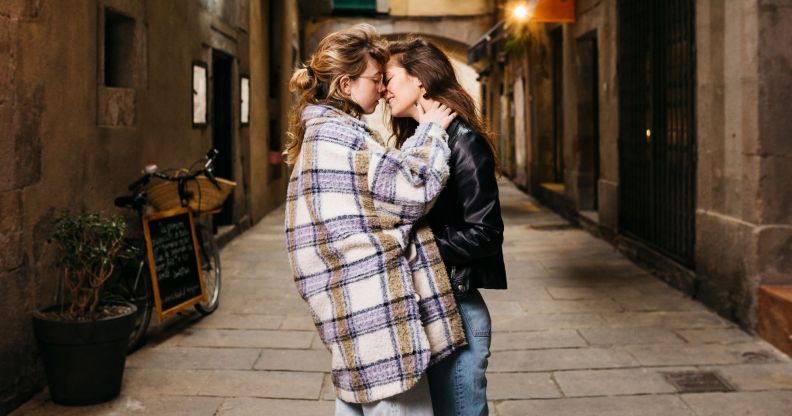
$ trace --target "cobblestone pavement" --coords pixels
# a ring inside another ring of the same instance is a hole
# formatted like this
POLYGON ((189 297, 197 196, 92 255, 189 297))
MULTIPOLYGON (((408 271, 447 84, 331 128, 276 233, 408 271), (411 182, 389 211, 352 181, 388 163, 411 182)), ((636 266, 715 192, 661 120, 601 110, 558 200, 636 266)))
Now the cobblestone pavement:
MULTIPOLYGON (((501 196, 506 226, 505 252, 509 279, 508 291, 483 291, 493 318, 493 349, 488 375, 492 415, 700 415, 792 415, 792 361, 765 342, 747 334, 628 261, 609 244, 575 228, 516 189, 511 183, 501 182, 501 196), (715 371, 730 392, 681 393, 668 379, 667 373, 715 371)), ((333 413, 333 391, 328 375, 329 357, 316 335, 305 306, 292 283, 282 237, 283 211, 279 209, 226 247, 222 253, 224 276, 221 308, 213 315, 200 320, 194 315, 178 317, 155 328, 148 345, 128 358, 122 395, 111 403, 91 407, 67 408, 52 404, 43 391, 12 415, 329 415, 333 413)))

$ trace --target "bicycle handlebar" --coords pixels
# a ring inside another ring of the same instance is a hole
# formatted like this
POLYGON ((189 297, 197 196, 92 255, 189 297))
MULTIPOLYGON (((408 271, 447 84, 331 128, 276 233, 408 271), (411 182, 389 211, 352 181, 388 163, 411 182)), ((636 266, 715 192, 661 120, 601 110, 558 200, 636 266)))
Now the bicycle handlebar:
POLYGON ((217 149, 212 148, 207 153, 205 157, 206 161, 202 169, 189 172, 187 175, 175 176, 158 171, 156 165, 147 165, 143 171, 145 174, 127 187, 131 191, 135 191, 148 184, 152 177, 170 181, 183 181, 193 179, 202 174, 204 174, 219 190, 220 187, 213 172, 213 165, 215 160, 219 153, 217 149))

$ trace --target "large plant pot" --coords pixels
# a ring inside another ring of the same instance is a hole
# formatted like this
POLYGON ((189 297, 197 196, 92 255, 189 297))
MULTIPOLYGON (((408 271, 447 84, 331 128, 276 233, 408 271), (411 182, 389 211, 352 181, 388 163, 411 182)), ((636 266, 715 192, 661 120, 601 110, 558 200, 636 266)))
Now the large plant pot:
MULTIPOLYGON (((34 328, 44 363, 51 398, 56 403, 66 405, 85 405, 105 402, 117 397, 120 392, 125 364, 128 340, 134 325, 136 307, 132 304, 123 304, 130 307, 131 312, 124 314, 92 321, 67 321, 50 319, 39 313, 33 314, 34 328)), ((54 306, 41 311, 45 312, 57 310, 58 306, 54 306)))

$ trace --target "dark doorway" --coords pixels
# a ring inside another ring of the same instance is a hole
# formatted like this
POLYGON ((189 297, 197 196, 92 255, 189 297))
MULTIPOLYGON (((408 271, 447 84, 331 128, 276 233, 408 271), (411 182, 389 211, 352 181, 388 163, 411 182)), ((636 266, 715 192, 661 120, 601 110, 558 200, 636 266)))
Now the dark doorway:
POLYGON ((280 99, 283 80, 283 70, 281 62, 282 51, 285 41, 280 34, 283 32, 283 14, 281 2, 275 1, 270 3, 268 31, 269 46, 268 50, 269 62, 269 106, 268 110, 269 120, 269 153, 270 157, 269 174, 269 182, 279 179, 282 175, 283 167, 278 156, 283 151, 281 118, 282 114, 280 106, 276 104, 280 99))
POLYGON ((598 56, 596 31, 577 39, 576 56, 578 94, 577 112, 578 122, 578 146, 580 150, 580 175, 578 188, 580 193, 581 205, 584 210, 598 211, 598 182, 600 174, 599 157, 599 106, 598 83, 598 56))
POLYGON ((694 0, 618 0, 619 163, 620 174, 619 195, 619 217, 620 231, 645 242, 687 266, 694 267, 695 219, 696 140, 695 131, 695 28, 694 0))
MULTIPOLYGON (((229 55, 214 49, 212 59, 212 123, 213 145, 219 152, 215 165, 215 175, 219 177, 234 180, 233 158, 233 133, 232 78, 233 58, 229 55)), ((226 201, 221 212, 214 215, 214 226, 229 225, 233 223, 233 193, 226 201)))
POLYGON ((563 35, 562 28, 560 27, 550 33, 552 48, 552 89, 553 111, 553 135, 552 140, 553 164, 552 168, 553 176, 552 181, 558 183, 564 183, 563 132, 564 117, 563 108, 563 35))

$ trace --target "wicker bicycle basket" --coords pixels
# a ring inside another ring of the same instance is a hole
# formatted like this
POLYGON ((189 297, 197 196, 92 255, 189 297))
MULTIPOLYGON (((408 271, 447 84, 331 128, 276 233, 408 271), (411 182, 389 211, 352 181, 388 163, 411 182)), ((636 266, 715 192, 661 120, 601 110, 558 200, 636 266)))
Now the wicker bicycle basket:
MULTIPOLYGON (((196 213, 209 212, 217 212, 221 210, 223 204, 236 185, 236 183, 222 178, 217 178, 217 182, 221 189, 219 189, 205 176, 201 175, 185 183, 185 188, 187 192, 191 197, 187 205, 196 213)), ((160 211, 180 207, 181 204, 178 192, 178 186, 177 182, 166 181, 153 186, 147 190, 149 203, 155 208, 160 211)))

